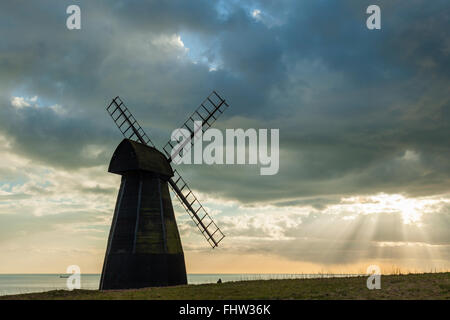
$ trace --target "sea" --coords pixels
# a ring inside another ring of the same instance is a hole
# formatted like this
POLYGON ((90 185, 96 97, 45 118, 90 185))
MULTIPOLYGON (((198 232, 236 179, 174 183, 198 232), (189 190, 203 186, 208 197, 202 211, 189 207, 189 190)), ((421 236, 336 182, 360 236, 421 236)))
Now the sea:
MULTIPOLYGON (((54 274, 0 274, 0 296, 18 294, 42 292, 54 290, 67 290, 67 277, 70 275, 54 274)), ((263 280, 276 279, 304 279, 321 278, 344 277, 359 276, 354 274, 187 274, 188 284, 199 284, 216 283, 220 278, 222 282, 237 281, 263 280)), ((92 290, 99 290, 100 274, 81 274, 81 289, 92 290)))

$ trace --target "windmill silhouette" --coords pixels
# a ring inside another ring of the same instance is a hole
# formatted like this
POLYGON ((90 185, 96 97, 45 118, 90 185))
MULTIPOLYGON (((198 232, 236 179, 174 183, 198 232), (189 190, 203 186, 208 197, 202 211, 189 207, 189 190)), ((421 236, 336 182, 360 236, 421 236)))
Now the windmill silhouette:
POLYGON ((170 141, 163 148, 164 154, 158 150, 120 98, 115 97, 106 109, 125 138, 117 147, 111 159, 108 171, 122 176, 121 183, 108 240, 107 247, 100 283, 100 290, 134 288, 187 284, 184 255, 168 188, 169 185, 212 248, 216 247, 225 236, 198 200, 179 173, 170 166, 176 157, 182 154, 183 150, 192 146, 200 130, 206 131, 229 106, 214 90, 200 105, 181 127, 190 133, 174 151, 174 142, 170 141), (202 126, 198 128, 194 126, 194 121, 201 121, 202 126))

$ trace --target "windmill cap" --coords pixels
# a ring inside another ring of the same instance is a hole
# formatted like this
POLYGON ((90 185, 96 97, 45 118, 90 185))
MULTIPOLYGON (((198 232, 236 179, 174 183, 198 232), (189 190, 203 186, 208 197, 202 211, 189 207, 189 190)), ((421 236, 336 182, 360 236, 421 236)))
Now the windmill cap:
POLYGON ((173 171, 165 155, 156 149, 147 145, 133 141, 134 140, 124 139, 116 148, 110 162, 108 172, 119 174, 123 174, 129 171, 144 171, 154 173, 167 178, 167 179, 173 176, 173 171))

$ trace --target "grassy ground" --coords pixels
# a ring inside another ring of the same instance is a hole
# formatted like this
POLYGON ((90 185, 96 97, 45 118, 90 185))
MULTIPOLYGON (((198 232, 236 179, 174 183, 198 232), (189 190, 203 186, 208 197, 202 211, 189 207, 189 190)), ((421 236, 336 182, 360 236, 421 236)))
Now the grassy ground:
POLYGON ((367 277, 307 279, 271 280, 229 282, 220 284, 191 285, 157 288, 149 288, 134 290, 102 291, 82 290, 67 291, 59 290, 42 293, 26 294, 0 297, 0 299, 113 299, 149 299, 180 300, 184 299, 207 300, 211 299, 218 300, 243 299, 450 299, 450 273, 430 273, 426 274, 390 275, 381 277, 381 290, 368 290, 366 286, 367 277))

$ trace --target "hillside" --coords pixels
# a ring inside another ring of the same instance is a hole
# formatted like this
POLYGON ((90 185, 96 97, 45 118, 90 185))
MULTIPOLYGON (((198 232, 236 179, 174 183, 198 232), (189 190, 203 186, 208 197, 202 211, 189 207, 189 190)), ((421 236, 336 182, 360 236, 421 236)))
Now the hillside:
POLYGON ((450 299, 450 273, 429 273, 427 274, 392 275, 381 276, 381 290, 368 290, 366 286, 367 277, 340 278, 268 280, 229 282, 220 284, 189 285, 172 287, 156 288, 148 288, 133 290, 103 291, 82 290, 66 291, 60 290, 41 293, 25 294, 0 297, 0 299, 90 299, 131 299, 136 300, 147 299, 182 300, 203 300, 258 299, 450 299))

